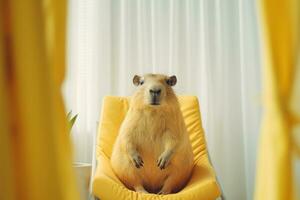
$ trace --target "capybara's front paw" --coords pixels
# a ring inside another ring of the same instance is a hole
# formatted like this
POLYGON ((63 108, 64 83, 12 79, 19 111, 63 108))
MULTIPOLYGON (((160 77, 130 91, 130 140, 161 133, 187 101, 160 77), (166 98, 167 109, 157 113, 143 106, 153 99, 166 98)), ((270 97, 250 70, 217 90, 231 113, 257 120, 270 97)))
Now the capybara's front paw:
POLYGON ((157 161, 157 165, 161 170, 166 168, 169 163, 170 157, 170 155, 166 153, 163 153, 159 158, 157 161))
POLYGON ((135 168, 139 168, 142 167, 144 163, 140 155, 136 154, 132 156, 132 158, 133 164, 137 167, 135 168))

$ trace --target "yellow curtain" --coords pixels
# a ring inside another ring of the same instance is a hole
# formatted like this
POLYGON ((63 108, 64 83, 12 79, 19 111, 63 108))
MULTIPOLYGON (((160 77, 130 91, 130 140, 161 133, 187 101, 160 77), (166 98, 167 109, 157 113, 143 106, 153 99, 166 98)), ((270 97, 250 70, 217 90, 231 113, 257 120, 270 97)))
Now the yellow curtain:
POLYGON ((71 147, 69 141, 69 137, 66 118, 60 88, 64 77, 65 59, 65 42, 66 2, 62 0, 0 0, 0 199, 11 200, 19 199, 26 200, 77 200, 78 196, 72 165, 71 147))
POLYGON ((263 88, 264 98, 264 112, 258 157, 255 197, 256 200, 290 200, 295 199, 294 192, 295 189, 293 177, 293 151, 294 143, 292 133, 296 116, 290 105, 292 93, 295 86, 295 75, 297 68, 297 57, 299 53, 299 4, 298 0, 263 0, 258 1, 262 22, 263 37, 262 40, 264 44, 263 88))

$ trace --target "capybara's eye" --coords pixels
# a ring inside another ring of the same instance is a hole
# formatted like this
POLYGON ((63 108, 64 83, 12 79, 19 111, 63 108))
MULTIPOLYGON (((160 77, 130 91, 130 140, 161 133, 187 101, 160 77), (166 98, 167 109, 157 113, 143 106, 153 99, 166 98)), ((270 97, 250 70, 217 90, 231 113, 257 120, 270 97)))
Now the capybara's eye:
POLYGON ((143 85, 144 84, 144 80, 141 80, 140 83, 140 85, 143 85))

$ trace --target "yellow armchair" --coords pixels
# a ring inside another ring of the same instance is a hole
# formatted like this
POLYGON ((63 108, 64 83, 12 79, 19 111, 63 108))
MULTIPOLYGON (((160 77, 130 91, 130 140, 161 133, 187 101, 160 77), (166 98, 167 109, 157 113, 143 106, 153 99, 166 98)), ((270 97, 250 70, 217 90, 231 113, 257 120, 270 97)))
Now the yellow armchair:
POLYGON ((201 119, 197 97, 191 96, 178 96, 184 119, 186 124, 193 150, 195 163, 191 178, 185 188, 179 192, 174 194, 164 195, 137 193, 126 188, 116 176, 113 171, 110 164, 110 158, 114 142, 116 138, 121 124, 126 114, 129 107, 129 102, 130 98, 108 96, 104 98, 98 133, 97 145, 96 149, 97 165, 96 172, 93 178, 93 194, 101 200, 211 200, 215 199, 221 195, 221 191, 217 182, 214 171, 209 161, 204 134, 201 122, 201 119))

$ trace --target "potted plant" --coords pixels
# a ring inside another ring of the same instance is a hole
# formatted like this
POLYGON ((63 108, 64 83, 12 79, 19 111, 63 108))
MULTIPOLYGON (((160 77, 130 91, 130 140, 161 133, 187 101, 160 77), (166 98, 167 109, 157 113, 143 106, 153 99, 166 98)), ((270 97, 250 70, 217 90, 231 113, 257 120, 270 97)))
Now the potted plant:
MULTIPOLYGON (((73 162, 73 167, 75 171, 77 178, 78 187, 80 190, 80 195, 82 200, 87 200, 89 196, 89 186, 91 174, 92 165, 90 163, 78 162, 73 162)), ((73 117, 72 112, 71 110, 67 115, 67 117, 69 124, 70 132, 76 121, 78 116, 78 114, 74 115, 73 117)))

